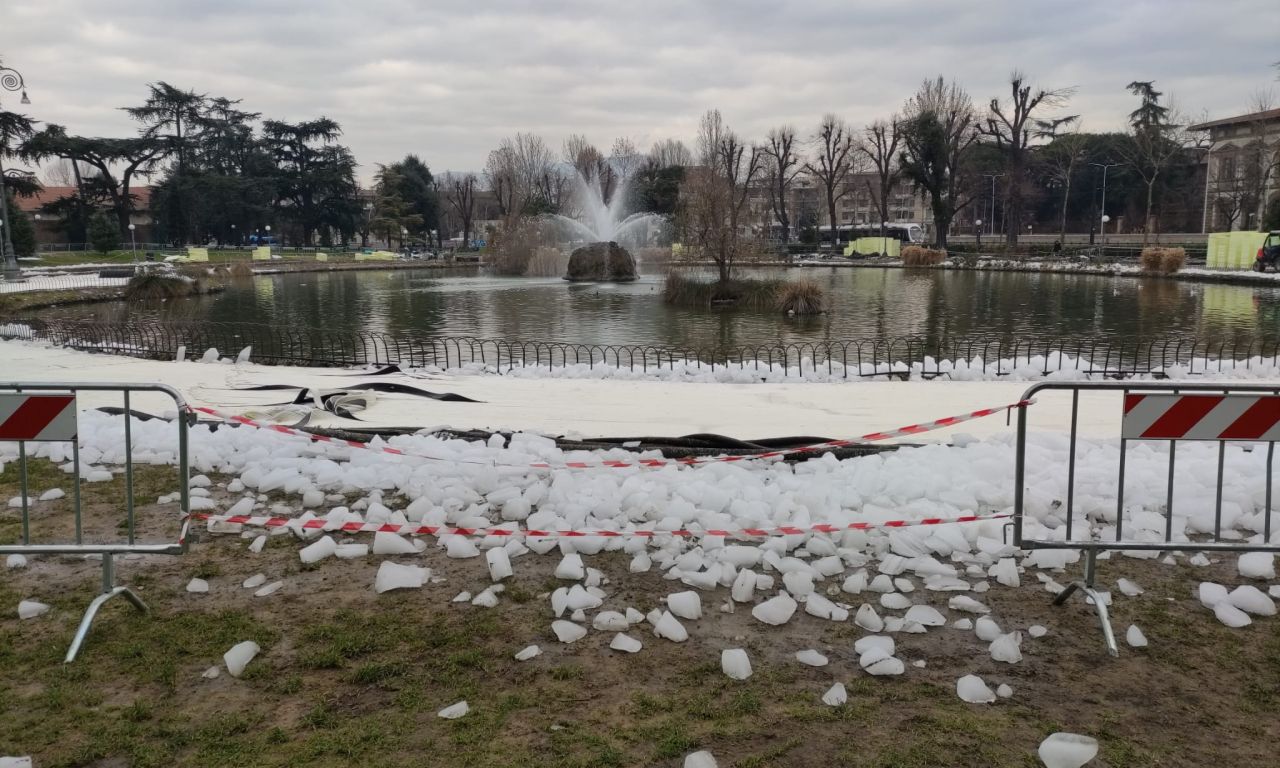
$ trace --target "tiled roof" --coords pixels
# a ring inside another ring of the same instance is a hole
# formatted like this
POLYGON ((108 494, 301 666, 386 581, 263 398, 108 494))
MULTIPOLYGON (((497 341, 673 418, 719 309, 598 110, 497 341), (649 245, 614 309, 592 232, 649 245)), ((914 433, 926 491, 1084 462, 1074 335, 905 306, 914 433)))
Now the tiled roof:
POLYGON ((1209 129, 1215 127, 1259 121, 1280 120, 1280 108, 1220 119, 1189 126, 1188 130, 1196 131, 1209 129))

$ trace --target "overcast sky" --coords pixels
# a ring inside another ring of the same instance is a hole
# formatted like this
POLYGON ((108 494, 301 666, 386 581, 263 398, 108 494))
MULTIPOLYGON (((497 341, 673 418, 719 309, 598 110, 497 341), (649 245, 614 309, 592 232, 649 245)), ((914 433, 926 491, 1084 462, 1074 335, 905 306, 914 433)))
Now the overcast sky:
MULTIPOLYGON (((781 2, 777 0, 527 0, 341 0, 4 0, 0 7, 0 60, 24 74, 32 101, 25 113, 87 135, 127 135, 135 128, 117 107, 141 103, 146 83, 160 80, 205 93, 243 99, 244 108, 290 122, 325 115, 339 121, 367 179, 376 165, 415 151, 435 170, 478 170, 501 137, 532 130, 558 149, 566 134, 582 133, 606 150, 616 136, 630 136, 642 149, 667 136, 691 141, 699 115, 709 107, 719 107, 730 125, 749 137, 762 137, 771 126, 790 122, 807 135, 823 113, 834 111, 857 126, 894 112, 924 78, 942 73, 959 80, 980 104, 1006 92, 1008 72, 1018 66, 1040 85, 1078 89, 1066 112, 1083 114, 1086 130, 1118 128, 1134 102, 1123 86, 1134 79, 1153 79, 1188 112, 1220 117, 1245 111, 1254 92, 1280 85, 1271 64, 1280 58, 1280 2, 1269 0, 840 0, 781 2)), ((5 108, 18 109, 16 97, 0 92, 5 108)))

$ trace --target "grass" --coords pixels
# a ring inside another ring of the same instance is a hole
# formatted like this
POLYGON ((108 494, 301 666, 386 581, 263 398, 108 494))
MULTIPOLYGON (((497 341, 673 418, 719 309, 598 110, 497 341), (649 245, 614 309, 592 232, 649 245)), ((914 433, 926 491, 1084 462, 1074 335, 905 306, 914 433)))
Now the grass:
POLYGON ((1186 262, 1186 252, 1184 248, 1178 247, 1148 247, 1143 249, 1140 254, 1140 263, 1144 271, 1165 274, 1173 274, 1181 270, 1186 262))
POLYGON ((946 258, 946 252, 939 249, 933 249, 915 245, 910 245, 902 248, 901 255, 904 266, 930 266, 942 264, 946 258))
POLYGON ((808 315, 823 313, 825 304, 825 295, 822 287, 813 281, 803 279, 794 281, 782 280, 732 279, 726 282, 699 280, 672 270, 667 276, 663 286, 663 299, 665 303, 677 306, 706 307, 721 305, 760 311, 777 311, 785 314, 808 315))
POLYGON ((203 292, 203 285, 199 280, 182 275, 161 274, 152 272, 148 272, 131 277, 125 288, 125 298, 130 301, 144 301, 167 300, 186 297, 203 292))
MULTIPOLYGON (((366 589, 379 560, 327 561, 305 571, 297 565, 296 544, 278 539, 259 556, 247 556, 238 536, 203 537, 186 557, 121 569, 153 607, 149 617, 112 602, 103 610, 79 663, 63 666, 61 656, 98 577, 92 566, 50 560, 42 574, 19 572, 0 580, 0 607, 34 596, 55 606, 49 616, 26 622, 0 617, 0 754, 35 754, 39 766, 438 766, 442 768, 679 766, 688 752, 708 748, 725 768, 814 765, 896 768, 953 765, 1034 767, 1037 741, 1057 729, 1090 733, 1102 742, 1101 765, 1128 768, 1198 764, 1216 748, 1228 750, 1223 765, 1257 764, 1280 696, 1280 637, 1265 620, 1245 631, 1222 628, 1192 598, 1198 580, 1226 580, 1225 572, 1110 561, 1100 576, 1131 575, 1148 590, 1143 598, 1118 600, 1112 611, 1119 632, 1131 621, 1142 626, 1153 644, 1113 660, 1103 656, 1093 615, 1080 600, 1056 609, 1036 586, 1015 592, 993 589, 985 598, 1012 627, 1043 621, 1052 628, 1016 667, 992 666, 981 643, 946 628, 897 638, 906 658, 927 657, 929 666, 896 679, 869 678, 858 670, 851 643, 862 632, 800 615, 789 628, 761 632, 739 629, 756 671, 747 681, 731 681, 720 672, 719 651, 728 640, 709 614, 678 646, 633 629, 646 647, 636 656, 609 653, 607 634, 595 633, 570 646, 553 642, 545 597, 555 559, 523 559, 496 610, 449 604, 449 595, 488 582, 482 559, 451 562, 433 550, 422 557, 447 583, 376 596, 366 589), (1010 680, 1015 698, 986 707, 963 704, 954 694, 955 677, 971 668, 993 682, 1010 680), (199 679, 229 646, 250 638, 264 648, 241 679, 199 679), (286 577, 290 589, 272 599, 254 599, 237 584, 257 571, 286 577), (832 665, 819 671, 793 663, 790 655, 803 646, 827 649, 832 665), (850 702, 832 709, 818 700, 834 679, 846 683, 850 702), (472 712, 456 722, 439 719, 436 711, 465 698, 472 712), (188 596, 181 587, 193 574, 211 579, 210 595, 188 596), (521 664, 511 654, 534 641, 544 655, 521 664), (43 578, 69 570, 80 579, 46 590, 43 578)), ((672 588, 658 575, 627 574, 627 557, 619 553, 592 559, 611 578, 610 607, 629 603, 645 610, 672 588)), ((32 488, 66 487, 66 476, 48 461, 32 462, 32 488)), ((140 496, 168 492, 163 476, 139 471, 140 496)), ((12 462, 0 473, 0 498, 15 494, 12 462)), ((118 477, 100 490, 124 491, 118 477)))
POLYGON ((701 307, 710 307, 718 305, 731 305, 738 308, 758 310, 772 310, 776 308, 778 291, 786 282, 782 280, 732 279, 726 282, 698 280, 672 271, 667 276, 663 286, 663 299, 665 303, 676 306, 701 307))
POLYGON ((785 314, 806 315, 820 314, 824 312, 825 294, 821 286, 812 280, 803 279, 795 281, 789 281, 778 288, 776 297, 777 309, 785 314))

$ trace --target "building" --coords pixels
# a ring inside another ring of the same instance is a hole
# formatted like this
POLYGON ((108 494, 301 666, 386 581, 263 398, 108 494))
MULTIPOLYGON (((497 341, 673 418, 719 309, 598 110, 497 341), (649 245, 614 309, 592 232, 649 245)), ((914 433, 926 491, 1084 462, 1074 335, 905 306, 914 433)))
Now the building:
POLYGON ((1210 145, 1207 154, 1202 232, 1257 229, 1261 225, 1268 207, 1280 196, 1280 109, 1272 109, 1191 125, 1190 131, 1207 132, 1210 145))
MULTIPOLYGON (((38 247, 66 246, 69 242, 68 229, 62 217, 49 211, 48 206, 76 195, 76 186, 42 186, 36 194, 30 197, 16 197, 17 207, 32 220, 38 247)), ((130 188, 130 193, 134 201, 134 208, 129 219, 135 227, 134 237, 138 244, 152 243, 154 239, 154 222, 151 210, 151 188, 144 186, 130 188)), ((122 234, 122 239, 128 241, 128 232, 122 234)))
MULTIPOLYGON (((800 174, 789 184, 787 207, 791 228, 790 239, 796 241, 801 230, 807 226, 823 229, 830 225, 824 185, 820 180, 806 174, 800 174)), ((882 218, 876 198, 879 188, 879 177, 873 173, 850 173, 843 183, 843 193, 836 203, 836 217, 838 225, 878 224, 882 218)), ((893 223, 916 223, 928 226, 933 218, 927 200, 911 182, 900 178, 892 189, 889 198, 888 222, 893 223)), ((748 198, 749 218, 758 223, 753 229, 757 232, 770 232, 775 240, 780 234, 780 225, 772 209, 772 198, 767 179, 754 183, 748 198)))

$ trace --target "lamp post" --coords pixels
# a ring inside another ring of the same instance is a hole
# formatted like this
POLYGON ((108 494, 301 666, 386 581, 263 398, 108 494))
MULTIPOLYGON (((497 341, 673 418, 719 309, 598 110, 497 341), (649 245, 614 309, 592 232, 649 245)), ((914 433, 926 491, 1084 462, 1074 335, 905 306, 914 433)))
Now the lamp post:
POLYGON ((991 178, 990 218, 989 220, 990 234, 994 235, 994 225, 996 210, 995 200, 996 188, 996 179, 1003 177, 1007 174, 984 174, 984 178, 991 178))
POLYGON ((1090 165, 1096 167, 1101 167, 1103 172, 1101 208, 1102 218, 1101 216, 1104 245, 1106 240, 1105 235, 1105 223, 1110 220, 1106 213, 1105 207, 1106 201, 1107 172, 1110 167, 1116 167, 1125 163, 1108 163, 1104 164, 1091 162, 1090 165))
MULTIPOLYGON (((9 217, 7 202, 7 194, 4 183, 3 157, 7 148, 7 137, 0 136, 0 258, 3 262, 3 278, 8 281, 21 280, 21 275, 11 237, 12 228, 9 217)), ((21 92, 20 104, 27 105, 31 103, 26 91, 23 77, 16 69, 0 67, 0 89, 12 92, 21 92)))
POLYGON ((130 233, 132 253, 132 258, 134 262, 137 262, 136 242, 135 230, 137 226, 133 223, 129 223, 128 228, 130 233))
POLYGON ((270 241, 271 237, 270 232, 271 234, 271 226, 266 224, 265 228, 267 244, 269 250, 272 244, 270 241))
POLYGON ((982 227, 983 223, 982 219, 976 219, 974 223, 974 228, 977 247, 980 248, 981 244, 982 227))

